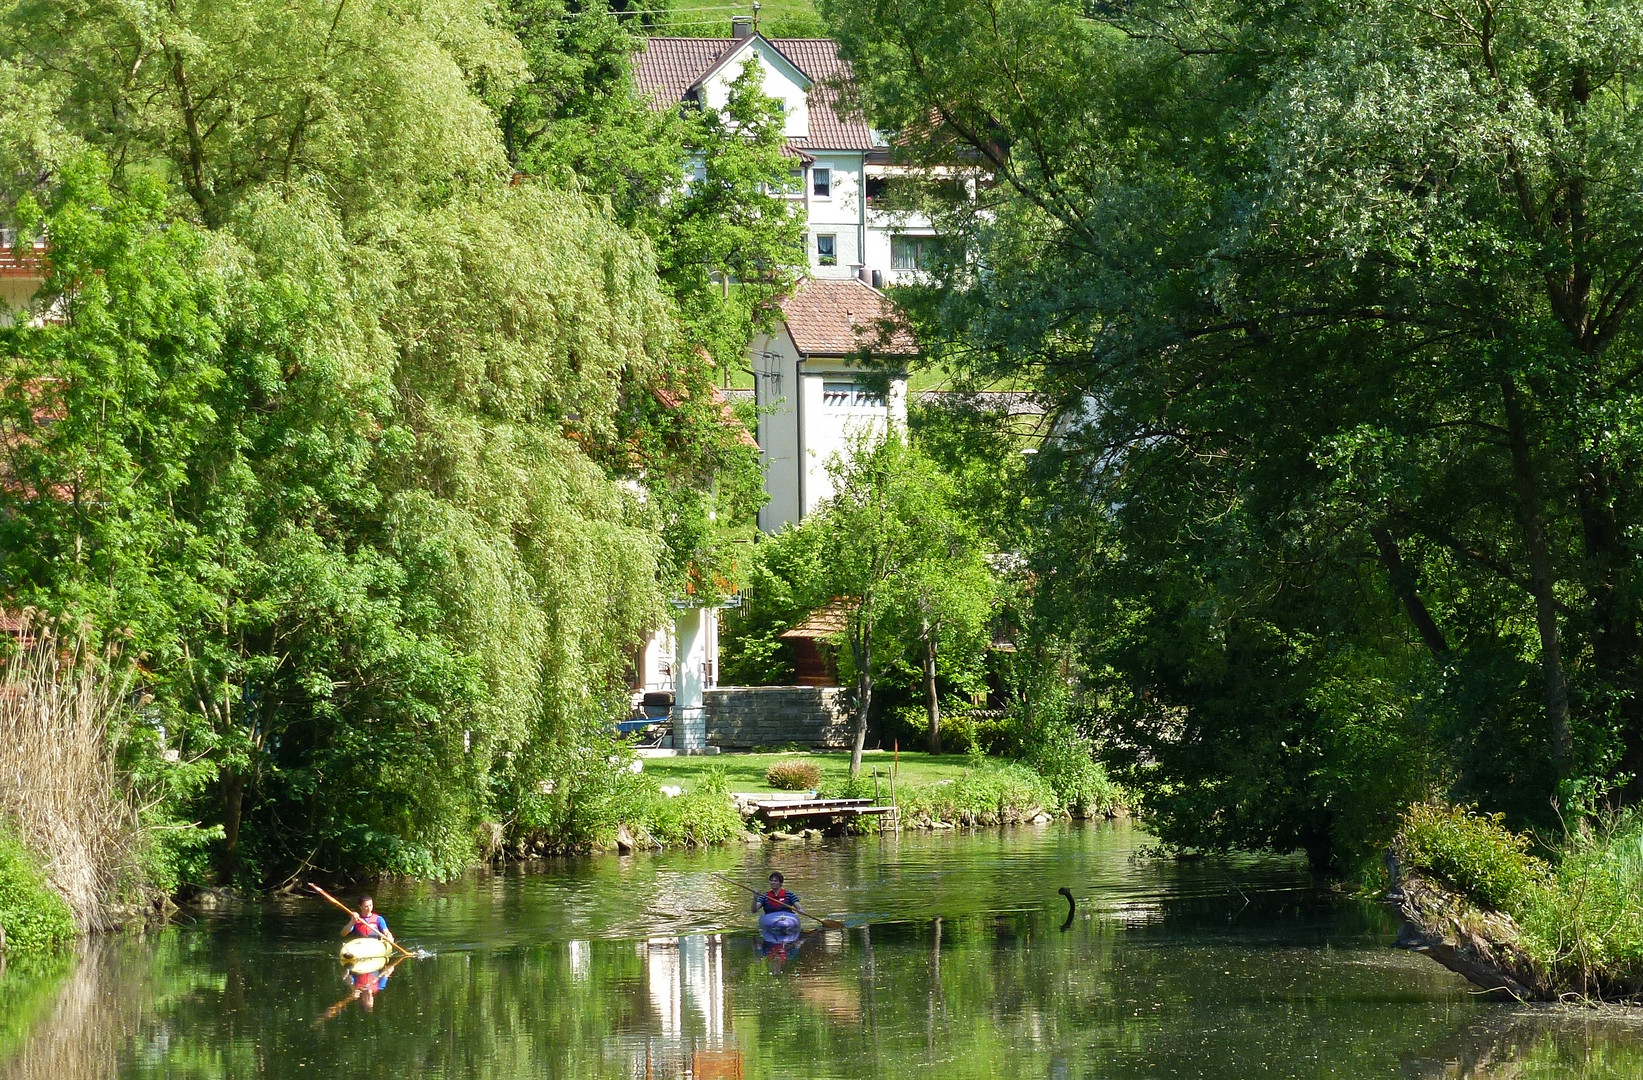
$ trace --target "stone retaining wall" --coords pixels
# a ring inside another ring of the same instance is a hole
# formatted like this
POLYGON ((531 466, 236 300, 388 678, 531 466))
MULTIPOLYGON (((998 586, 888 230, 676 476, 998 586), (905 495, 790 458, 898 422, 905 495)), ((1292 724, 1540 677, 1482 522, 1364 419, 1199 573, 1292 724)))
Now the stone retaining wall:
POLYGON ((727 749, 779 746, 790 743, 816 749, 849 749, 854 735, 842 687, 780 686, 776 687, 721 687, 704 691, 707 744, 727 749))

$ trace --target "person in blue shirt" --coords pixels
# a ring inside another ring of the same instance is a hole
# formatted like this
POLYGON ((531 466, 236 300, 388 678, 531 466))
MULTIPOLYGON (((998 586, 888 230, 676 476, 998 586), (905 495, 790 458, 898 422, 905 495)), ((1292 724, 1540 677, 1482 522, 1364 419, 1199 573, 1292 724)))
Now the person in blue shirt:
POLYGON ((779 872, 772 872, 769 877, 769 891, 755 896, 753 910, 767 914, 782 912, 796 913, 802 911, 797 895, 785 890, 783 875, 779 872))
POLYGON ((384 917, 374 912, 374 902, 372 896, 366 895, 361 898, 357 914, 342 931, 342 936, 347 937, 351 934, 370 937, 380 937, 392 944, 395 940, 384 917))

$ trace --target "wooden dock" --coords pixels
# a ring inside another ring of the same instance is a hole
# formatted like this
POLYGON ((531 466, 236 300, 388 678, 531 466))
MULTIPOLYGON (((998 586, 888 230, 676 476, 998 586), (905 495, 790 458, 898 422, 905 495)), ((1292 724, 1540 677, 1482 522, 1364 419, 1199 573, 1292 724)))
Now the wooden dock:
POLYGON ((805 798, 801 799, 761 799, 751 803, 754 815, 771 822, 805 818, 818 818, 841 819, 851 817, 894 814, 896 807, 875 805, 872 799, 842 799, 805 798))

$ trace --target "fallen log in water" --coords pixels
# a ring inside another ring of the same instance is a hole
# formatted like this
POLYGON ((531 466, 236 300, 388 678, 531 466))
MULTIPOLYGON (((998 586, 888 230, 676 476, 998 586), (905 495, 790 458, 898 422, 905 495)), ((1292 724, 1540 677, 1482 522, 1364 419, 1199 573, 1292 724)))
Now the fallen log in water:
POLYGON ((1422 953, 1486 991, 1523 1000, 1557 1000, 1559 996, 1520 947, 1518 925, 1507 915, 1480 907, 1463 895, 1421 873, 1401 870, 1395 858, 1387 857, 1392 886, 1385 897, 1404 920, 1396 946, 1422 953))

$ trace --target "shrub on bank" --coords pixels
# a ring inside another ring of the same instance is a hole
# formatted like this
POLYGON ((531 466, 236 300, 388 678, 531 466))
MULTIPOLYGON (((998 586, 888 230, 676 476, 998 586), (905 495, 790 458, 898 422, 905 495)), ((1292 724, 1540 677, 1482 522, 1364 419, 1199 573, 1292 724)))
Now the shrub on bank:
POLYGON ((1462 807, 1424 802, 1408 808, 1399 838, 1400 856, 1413 867, 1426 870, 1486 906, 1509 914, 1527 900, 1535 886, 1546 880, 1548 868, 1544 861, 1529 854, 1529 839, 1505 828, 1502 815, 1484 816, 1462 807))
POLYGON ((1040 812, 1059 813, 1063 806, 1050 783, 1041 775, 1026 765, 1010 762, 997 762, 977 757, 972 767, 951 782, 897 788, 896 800, 903 822, 912 823, 924 819, 958 825, 982 825, 1005 824, 1029 820, 1040 812))
POLYGON ((1124 809, 1126 804, 1123 790, 1108 775, 1104 767, 1092 757, 1090 741, 1069 724, 1052 726, 1032 741, 1025 754, 1025 761, 1050 784, 1059 803, 1074 817, 1111 816, 1124 809))
POLYGON ((1516 945, 1553 986, 1572 993, 1633 996, 1643 990, 1643 816, 1634 811, 1574 828, 1548 861, 1531 854, 1529 837, 1508 831, 1499 815, 1485 816, 1465 808, 1421 803, 1407 811, 1393 848, 1409 868, 1437 878, 1475 903, 1510 916, 1520 931, 1516 945))
POLYGON ((663 846, 705 846, 726 843, 745 832, 742 818, 732 801, 729 784, 722 771, 714 770, 709 772, 695 790, 670 798, 665 795, 652 783, 654 795, 636 822, 649 836, 652 841, 663 846))
POLYGON ((820 769, 815 763, 798 760, 774 762, 767 770, 765 776, 767 782, 773 787, 783 790, 814 790, 820 781, 820 769))
POLYGON ((3 934, 3 953, 8 956, 40 952, 51 949, 73 939, 78 934, 74 916, 67 903, 51 888, 27 851, 14 837, 0 833, 0 930, 3 934))

